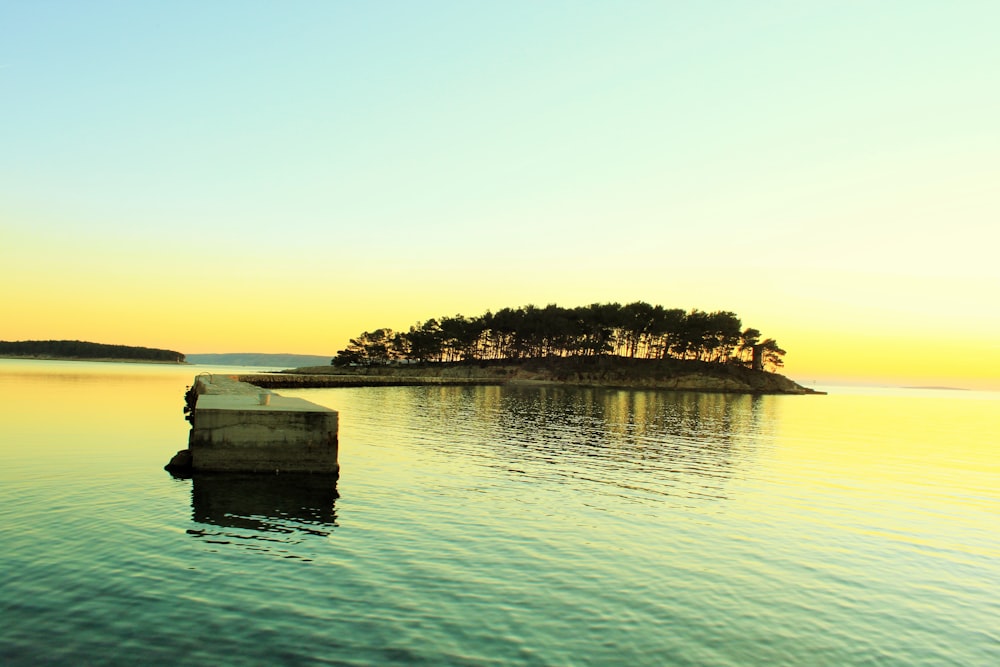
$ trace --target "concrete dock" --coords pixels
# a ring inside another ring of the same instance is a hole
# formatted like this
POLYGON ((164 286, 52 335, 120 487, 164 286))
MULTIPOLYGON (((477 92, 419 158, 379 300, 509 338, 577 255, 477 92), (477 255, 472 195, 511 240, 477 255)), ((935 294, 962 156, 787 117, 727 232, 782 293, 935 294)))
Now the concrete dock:
POLYGON ((338 455, 338 412, 300 398, 286 397, 238 380, 233 376, 200 374, 187 394, 192 423, 187 450, 183 450, 168 464, 167 469, 212 472, 300 472, 335 473, 339 472, 338 455))

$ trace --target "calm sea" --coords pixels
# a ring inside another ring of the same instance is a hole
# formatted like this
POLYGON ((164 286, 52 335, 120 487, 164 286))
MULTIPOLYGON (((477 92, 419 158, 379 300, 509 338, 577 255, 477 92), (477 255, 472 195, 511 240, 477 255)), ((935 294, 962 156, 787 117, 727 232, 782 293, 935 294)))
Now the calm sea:
POLYGON ((952 391, 829 388, 830 396, 750 396, 559 388, 365 388, 287 391, 341 411, 340 478, 172 477, 161 468, 187 442, 181 397, 198 367, 0 360, 0 663, 7 665, 261 664, 373 665, 1000 665, 1000 394, 952 391))

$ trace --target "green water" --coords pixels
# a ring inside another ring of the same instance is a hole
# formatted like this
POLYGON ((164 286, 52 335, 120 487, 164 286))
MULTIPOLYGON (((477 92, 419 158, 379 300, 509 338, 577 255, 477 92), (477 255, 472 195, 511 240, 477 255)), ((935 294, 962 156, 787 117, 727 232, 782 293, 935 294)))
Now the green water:
POLYGON ((181 394, 199 368, 0 360, 0 662, 6 665, 87 664, 765 665, 1000 665, 1000 400, 992 393, 834 388, 829 396, 761 397, 549 388, 407 387, 282 391, 341 410, 341 479, 216 477, 175 480, 161 467, 187 440, 181 394))

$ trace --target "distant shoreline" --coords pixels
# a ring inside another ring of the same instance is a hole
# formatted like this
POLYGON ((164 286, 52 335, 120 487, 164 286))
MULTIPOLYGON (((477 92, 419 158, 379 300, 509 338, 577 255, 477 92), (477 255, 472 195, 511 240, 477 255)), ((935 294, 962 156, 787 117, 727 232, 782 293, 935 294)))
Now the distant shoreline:
POLYGON ((45 355, 8 355, 0 354, 0 359, 32 360, 45 361, 77 361, 90 362, 113 363, 148 363, 153 364, 186 366, 193 365, 185 361, 175 361, 148 359, 128 358, 100 358, 78 357, 53 356, 45 355))
POLYGON ((99 343, 76 340, 44 340, 4 341, 0 340, 0 357, 9 358, 71 361, 75 360, 86 361, 140 362, 161 363, 184 363, 185 355, 177 351, 149 347, 99 343))
POLYGON ((962 387, 938 386, 903 386, 899 388, 913 390, 933 390, 956 391, 969 391, 969 389, 962 387))

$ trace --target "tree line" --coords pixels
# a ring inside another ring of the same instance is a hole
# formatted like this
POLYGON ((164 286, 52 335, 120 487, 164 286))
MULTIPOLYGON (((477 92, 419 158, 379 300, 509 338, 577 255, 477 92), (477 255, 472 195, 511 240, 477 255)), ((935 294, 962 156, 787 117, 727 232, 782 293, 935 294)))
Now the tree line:
POLYGON ((152 361, 181 363, 185 361, 185 355, 176 351, 152 348, 62 340, 48 340, 46 341, 0 341, 0 356, 35 357, 52 357, 72 359, 117 359, 135 361, 152 361))
POLYGON ((564 308, 554 304, 541 308, 531 305, 518 308, 506 308, 474 317, 459 315, 436 318, 411 326, 407 332, 395 332, 387 327, 363 332, 333 358, 332 365, 382 365, 400 362, 440 362, 516 360, 544 357, 577 357, 612 356, 647 359, 682 359, 752 366, 756 350, 759 365, 772 370, 782 366, 785 353, 772 338, 762 340, 760 330, 743 327, 739 316, 729 311, 705 312, 697 309, 685 310, 637 302, 624 305, 613 303, 564 308))

